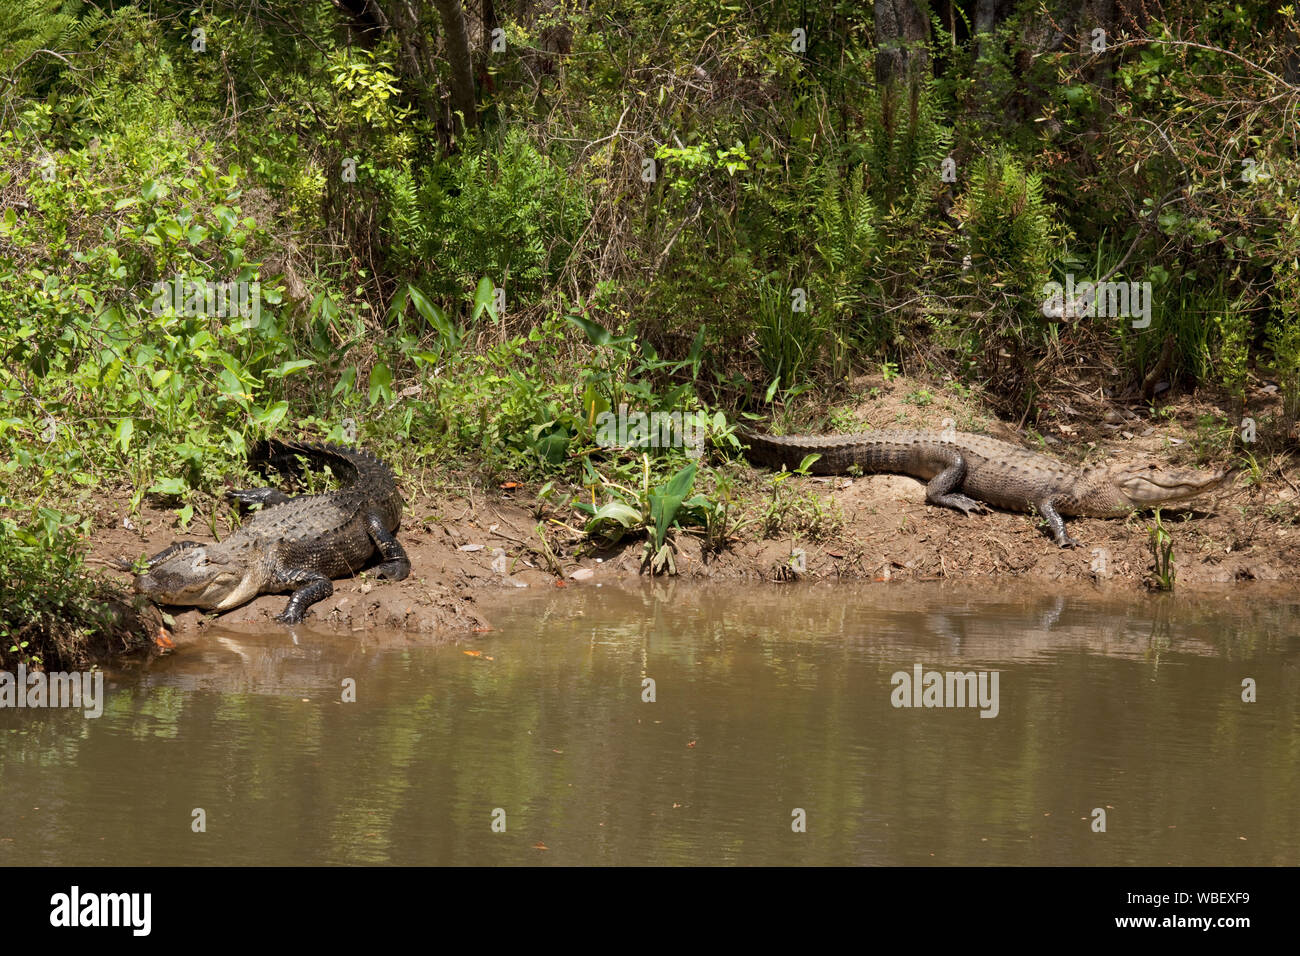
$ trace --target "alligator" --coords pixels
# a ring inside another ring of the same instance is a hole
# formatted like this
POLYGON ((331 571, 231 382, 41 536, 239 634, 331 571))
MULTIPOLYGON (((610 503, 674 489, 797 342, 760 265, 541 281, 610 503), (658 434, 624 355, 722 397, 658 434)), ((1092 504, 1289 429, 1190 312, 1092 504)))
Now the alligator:
POLYGON ((410 561, 394 534, 400 522, 402 499, 389 466, 367 452, 330 445, 315 445, 292 441, 268 440, 257 443, 250 451, 248 464, 259 471, 298 472, 298 456, 316 466, 328 465, 342 480, 342 487, 329 493, 291 497, 270 487, 227 491, 226 500, 241 506, 262 506, 226 540, 211 544, 179 540, 146 561, 144 573, 137 575, 133 589, 158 603, 223 611, 235 608, 264 593, 293 592, 285 610, 274 619, 289 625, 300 623, 309 607, 333 594, 332 578, 351 575, 364 568, 377 552, 383 561, 372 570, 379 579, 402 580, 410 573, 410 561))
POLYGON ((862 472, 903 473, 927 482, 926 501, 963 512, 988 511, 986 506, 1040 513, 1060 548, 1082 546, 1067 533, 1062 516, 1118 517, 1139 510, 1188 500, 1219 487, 1231 473, 1229 469, 1205 472, 1170 467, 1160 463, 1104 463, 1078 467, 1007 442, 980 435, 952 431, 884 430, 861 434, 781 437, 759 434, 740 425, 735 434, 749 446, 744 453, 752 463, 795 470, 807 455, 821 455, 807 470, 814 474, 844 474, 855 464, 862 472))

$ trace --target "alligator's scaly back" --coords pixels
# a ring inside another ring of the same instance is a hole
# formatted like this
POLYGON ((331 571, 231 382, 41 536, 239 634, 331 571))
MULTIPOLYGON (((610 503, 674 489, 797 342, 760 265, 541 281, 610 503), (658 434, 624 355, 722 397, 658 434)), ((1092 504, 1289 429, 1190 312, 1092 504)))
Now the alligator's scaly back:
POLYGON ((362 450, 273 439, 257 443, 250 451, 249 464, 259 470, 298 473, 300 457, 316 466, 327 465, 341 480, 341 488, 324 494, 290 497, 271 487, 228 492, 229 500, 263 507, 222 543, 178 542, 149 560, 147 572, 136 579, 135 589, 162 603, 228 610, 260 594, 293 589, 294 595, 279 619, 291 624, 300 621, 308 606, 332 594, 331 578, 356 574, 377 552, 386 560, 374 570, 377 576, 402 580, 409 572, 409 560, 393 535, 400 523, 402 500, 391 471, 381 460, 362 450))
POLYGON ((809 453, 821 455, 808 469, 813 474, 844 474, 854 465, 863 471, 907 474, 928 482, 927 501, 967 512, 982 509, 982 503, 1015 510, 1039 511, 1046 520, 1060 546, 1080 544, 1066 534, 1061 514, 1113 517, 1139 509, 1187 500, 1220 486, 1229 472, 1201 472, 1153 463, 1105 464, 1081 467, 990 437, 952 431, 886 430, 855 435, 801 436, 779 437, 759 434, 742 427, 736 433, 749 446, 744 454, 754 463, 795 469, 809 453))

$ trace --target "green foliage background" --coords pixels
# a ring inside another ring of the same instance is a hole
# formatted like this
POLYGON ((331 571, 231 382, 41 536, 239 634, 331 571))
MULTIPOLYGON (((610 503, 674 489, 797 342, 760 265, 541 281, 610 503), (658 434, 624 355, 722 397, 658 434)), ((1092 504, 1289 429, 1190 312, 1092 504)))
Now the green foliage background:
MULTIPOLYGON (((1300 407, 1300 213, 1295 200, 1296 13, 1288 6, 1196 3, 1118 11, 1108 50, 1098 53, 1072 4, 1007 4, 991 31, 973 34, 973 3, 920 3, 929 37, 912 48, 922 68, 900 77, 883 68, 874 4, 628 0, 590 7, 566 2, 465 3, 479 115, 466 131, 450 118, 446 34, 431 4, 387 5, 389 28, 364 32, 329 0, 131 4, 23 0, 0 7, 0 474, 9 510, 53 504, 76 512, 87 491, 110 489, 173 503, 183 526, 214 508, 218 480, 257 435, 278 430, 367 444, 405 469, 458 460, 476 474, 564 480, 589 497, 643 498, 687 466, 682 449, 613 451, 595 447, 594 416, 623 402, 689 414, 761 410, 802 393, 829 395, 853 372, 881 367, 976 388, 997 411, 1036 423, 1040 393, 1085 367, 1113 366, 1118 389, 1142 382, 1172 336, 1174 385, 1218 389, 1239 405, 1247 380, 1274 377, 1286 396, 1286 416, 1263 429, 1287 445, 1300 407), (1158 304, 1149 330, 1117 320, 1043 316, 1041 286, 1065 274, 1153 282, 1158 304), (252 320, 153 308, 155 282, 259 282, 261 312, 252 320), (491 50, 491 14, 506 48, 491 50)), ((704 468, 695 485, 713 495, 717 477, 704 468)))

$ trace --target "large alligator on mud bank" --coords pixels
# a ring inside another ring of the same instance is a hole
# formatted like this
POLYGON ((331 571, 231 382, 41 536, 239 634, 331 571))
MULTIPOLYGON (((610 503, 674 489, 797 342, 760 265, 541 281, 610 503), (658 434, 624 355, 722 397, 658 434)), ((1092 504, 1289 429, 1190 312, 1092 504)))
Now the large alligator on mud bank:
POLYGON ((271 487, 227 492, 228 501, 263 507, 224 542, 209 544, 180 540, 147 560, 147 572, 136 577, 134 589, 158 603, 225 611, 243 604, 261 594, 294 591, 288 604, 276 620, 289 624, 299 624, 309 606, 333 594, 331 578, 349 576, 361 570, 377 552, 385 560, 372 570, 377 577, 402 581, 410 572, 409 558, 395 537, 403 502, 389 467, 367 452, 331 446, 273 440, 260 442, 250 451, 249 462, 254 468, 294 472, 298 455, 317 466, 328 465, 343 481, 342 487, 329 493, 291 497, 271 487))
POLYGON ((1188 500, 1220 486, 1231 471, 1200 472, 1156 463, 1115 463, 1077 466, 986 436, 950 431, 892 430, 850 435, 776 437, 739 427, 736 435, 749 446, 744 453, 753 463, 795 469, 808 454, 821 455, 808 469, 813 474, 845 474, 854 464, 864 472, 905 474, 928 482, 926 500, 932 504, 969 512, 986 510, 985 504, 1012 510, 1037 512, 1045 519, 1059 547, 1082 545, 1067 534, 1062 516, 1118 517, 1140 510, 1188 500))

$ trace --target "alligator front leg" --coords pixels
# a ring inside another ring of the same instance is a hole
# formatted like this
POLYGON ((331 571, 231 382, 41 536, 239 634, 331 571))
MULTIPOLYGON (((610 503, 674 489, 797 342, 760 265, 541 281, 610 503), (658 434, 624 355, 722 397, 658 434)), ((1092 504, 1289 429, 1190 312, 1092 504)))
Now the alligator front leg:
POLYGON ((1060 547, 1082 547, 1083 543, 1069 535, 1066 530, 1063 518, 1056 509, 1051 499, 1044 499, 1037 504, 1037 509, 1048 525, 1055 538, 1055 543, 1060 547))
POLYGON ((296 586, 285 610, 273 619, 285 624, 294 625, 302 621, 308 608, 312 605, 331 596, 333 592, 333 586, 331 580, 321 572, 298 569, 290 569, 280 572, 279 582, 286 586, 296 586))
POLYGON ((379 515, 371 514, 367 516, 367 530, 376 548, 385 561, 373 569, 373 574, 382 579, 399 581, 406 578, 410 571, 410 561, 403 548, 392 533, 388 531, 379 515))
POLYGON ((946 467, 927 484, 926 502, 962 511, 967 516, 973 511, 980 512, 989 510, 985 504, 956 491, 965 481, 967 467, 963 454, 954 450, 943 459, 946 467))

